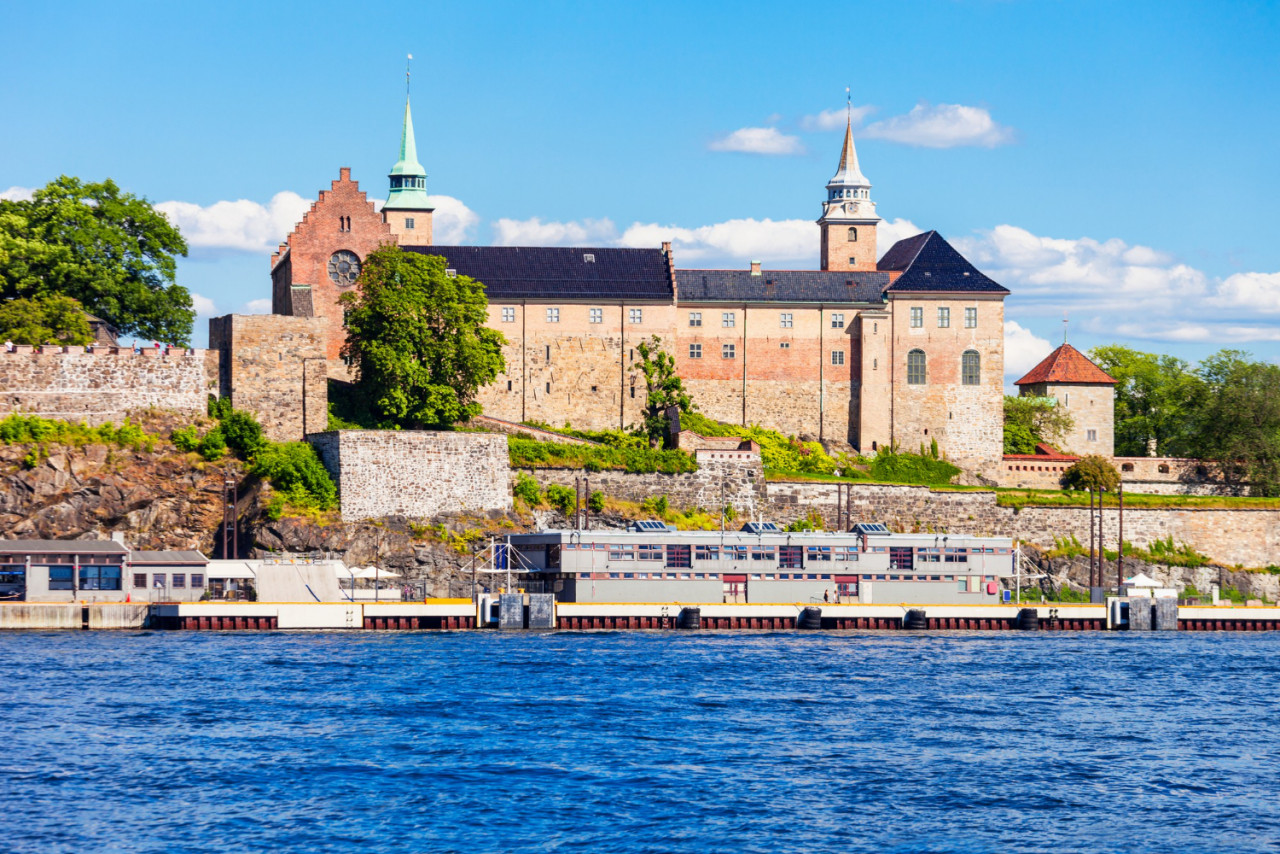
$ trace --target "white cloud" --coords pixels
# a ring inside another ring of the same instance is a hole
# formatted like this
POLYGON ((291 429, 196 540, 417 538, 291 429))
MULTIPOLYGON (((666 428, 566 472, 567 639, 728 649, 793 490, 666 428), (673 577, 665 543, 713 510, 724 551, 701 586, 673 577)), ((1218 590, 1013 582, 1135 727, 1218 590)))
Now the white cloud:
POLYGON ((261 298, 250 301, 244 305, 241 313, 246 314, 271 314, 273 305, 271 298, 261 298))
POLYGON ((442 245, 460 245, 470 239, 472 231, 479 221, 479 216, 460 200, 450 196, 434 195, 429 198, 436 209, 433 215, 433 242, 442 245))
POLYGON ((1022 377, 1051 352, 1054 346, 1047 340, 1036 335, 1030 330, 1013 320, 1006 320, 1004 331, 1004 367, 1006 376, 1015 379, 1022 377))
POLYGON ((494 245, 509 246, 561 246, 584 245, 610 245, 617 240, 617 231, 613 223, 608 219, 561 222, 543 222, 538 216, 527 220, 499 219, 493 223, 494 245))
POLYGON ((909 220, 901 218, 890 220, 882 220, 877 230, 877 258, 882 257, 895 242, 918 234, 923 230, 909 220))
POLYGON ((0 193, 0 200, 15 201, 27 201, 33 199, 34 189, 14 185, 0 193))
POLYGON ((193 249, 226 250, 253 252, 270 252, 275 250, 311 206, 311 202, 292 192, 286 191, 275 194, 267 205, 243 199, 235 201, 219 201, 207 206, 181 201, 161 202, 155 206, 177 226, 193 249))
POLYGON ((798 137, 784 134, 773 127, 749 127, 736 130, 708 144, 708 148, 713 151, 738 152, 772 155, 791 155, 804 153, 804 148, 798 137))
POLYGON ((846 125, 846 116, 850 117, 854 126, 859 126, 865 118, 876 110, 875 106, 866 105, 852 108, 848 113, 845 108, 824 110, 814 115, 807 115, 802 118, 800 124, 802 129, 808 131, 820 131, 843 130, 846 125))
POLYGON ((1268 314, 1280 313, 1280 273, 1252 273, 1235 273, 1222 282, 1214 299, 1216 305, 1229 309, 1234 308, 1250 310, 1268 314))
POLYGON ((1258 324, 1258 315, 1280 315, 1280 273, 1241 272, 1219 280, 1152 247, 1128 244, 1117 238, 1101 240, 1086 237, 1071 239, 1044 237, 1012 225, 1002 225, 974 237, 953 239, 952 243, 980 269, 1012 290, 1009 307, 1024 325, 1031 318, 1069 317, 1073 326, 1095 335, 1168 342, 1231 345, 1236 343, 1280 341, 1280 327, 1258 324))
POLYGON ((193 307, 197 315, 211 317, 217 315, 217 309, 215 303, 210 299, 200 294, 192 292, 191 295, 193 307))
POLYGON ((1014 133, 1012 128, 998 124, 984 108, 954 104, 931 105, 922 101, 905 115, 891 117, 868 125, 859 136, 877 138, 914 146, 934 148, 948 148, 962 146, 994 147, 1014 141, 1014 133))
POLYGON ((818 246, 818 227, 810 220, 749 219, 738 219, 692 228, 669 225, 634 223, 622 234, 621 245, 637 247, 656 246, 667 239, 672 242, 677 264, 704 261, 709 258, 722 259, 743 267, 751 260, 774 263, 807 259, 811 262, 816 261, 818 246))

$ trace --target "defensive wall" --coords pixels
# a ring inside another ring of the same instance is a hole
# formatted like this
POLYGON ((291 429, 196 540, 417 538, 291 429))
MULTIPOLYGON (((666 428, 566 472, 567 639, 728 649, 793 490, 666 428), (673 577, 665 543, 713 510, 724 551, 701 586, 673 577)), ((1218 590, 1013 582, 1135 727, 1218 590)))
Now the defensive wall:
POLYGON ((403 516, 423 519, 450 512, 480 512, 509 510, 513 505, 509 484, 509 457, 506 437, 501 434, 454 432, 343 430, 315 433, 308 437, 338 485, 343 521, 355 521, 386 516, 403 516))
POLYGON ((113 347, 94 346, 90 352, 80 346, 35 348, 17 344, 12 352, 0 349, 0 416, 16 413, 38 414, 43 417, 97 425, 121 421, 131 412, 152 407, 183 413, 205 413, 208 394, 217 392, 221 354, 215 350, 113 347))

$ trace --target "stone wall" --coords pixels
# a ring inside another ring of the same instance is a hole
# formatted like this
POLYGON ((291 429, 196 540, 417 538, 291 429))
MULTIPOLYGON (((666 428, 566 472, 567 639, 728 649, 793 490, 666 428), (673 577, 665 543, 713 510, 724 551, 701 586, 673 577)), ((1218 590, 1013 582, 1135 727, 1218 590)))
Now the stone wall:
POLYGON ((344 522, 389 516, 425 519, 444 513, 502 511, 513 507, 509 485, 509 460, 506 437, 498 434, 453 432, 348 430, 323 432, 308 436, 338 486, 344 522))
POLYGON ((327 407, 326 322, 323 318, 293 317, 278 315, 229 315, 210 319, 210 346, 221 351, 218 391, 220 396, 229 398, 233 407, 254 413, 262 425, 266 436, 273 441, 298 441, 309 433, 323 431, 327 426, 327 407))
MULTIPOLYGON (((667 474, 660 473, 634 474, 612 470, 590 473, 575 469, 533 469, 528 472, 544 485, 557 484, 574 487, 576 478, 587 477, 591 491, 599 491, 608 497, 637 502, 664 495, 677 507, 702 507, 711 511, 723 506, 733 506, 741 516, 753 516, 763 508, 764 480, 759 454, 754 452, 720 451, 698 452, 699 471, 689 473, 667 474)), ((510 475, 514 483, 516 471, 510 475)))
POLYGON ((206 350, 144 348, 136 354, 132 348, 95 347, 93 352, 85 352, 83 347, 45 348, 36 353, 33 347, 18 345, 13 353, 0 350, 0 417, 17 412, 37 414, 47 418, 99 424, 122 421, 129 412, 151 407, 183 413, 204 414, 208 395, 217 391, 219 352, 206 350))

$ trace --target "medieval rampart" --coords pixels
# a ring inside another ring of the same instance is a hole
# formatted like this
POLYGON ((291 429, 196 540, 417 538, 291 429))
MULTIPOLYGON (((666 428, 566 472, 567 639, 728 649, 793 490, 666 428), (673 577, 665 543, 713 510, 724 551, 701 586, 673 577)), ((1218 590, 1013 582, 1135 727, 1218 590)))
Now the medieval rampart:
POLYGON ((506 437, 498 434, 454 432, 345 430, 316 433, 308 437, 338 485, 344 522, 387 516, 401 516, 424 519, 451 512, 480 512, 511 509, 512 501, 509 486, 509 457, 506 437))
POLYGON ((17 345, 12 352, 0 349, 0 416, 16 413, 36 414, 46 418, 85 422, 91 425, 122 421, 130 412, 150 408, 195 414, 205 412, 208 394, 217 392, 220 353, 209 350, 113 347, 40 347, 17 345))

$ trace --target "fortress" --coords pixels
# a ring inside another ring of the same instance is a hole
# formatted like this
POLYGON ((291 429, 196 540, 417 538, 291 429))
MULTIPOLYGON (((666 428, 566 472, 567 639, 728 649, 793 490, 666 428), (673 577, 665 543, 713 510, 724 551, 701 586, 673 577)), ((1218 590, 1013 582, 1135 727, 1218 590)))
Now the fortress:
POLYGON ((396 243, 406 250, 443 256, 451 273, 474 277, 487 287, 490 325, 506 336, 506 373, 479 395, 486 414, 515 421, 536 420, 590 429, 625 428, 637 422, 645 393, 634 365, 636 343, 657 335, 676 360, 678 371, 700 412, 724 422, 763 425, 870 453, 893 443, 910 450, 936 440, 941 450, 968 470, 995 475, 1002 457, 1003 299, 1010 292, 977 270, 934 230, 900 241, 877 259, 878 217, 848 123, 836 173, 827 184, 819 220, 818 270, 766 270, 756 261, 741 269, 680 269, 670 243, 651 248, 434 246, 425 171, 418 161, 411 112, 406 101, 399 158, 390 172, 390 194, 379 212, 344 167, 270 260, 274 315, 314 319, 331 378, 349 376, 338 355, 345 337, 338 296, 355 285, 363 258, 382 244, 396 243))

